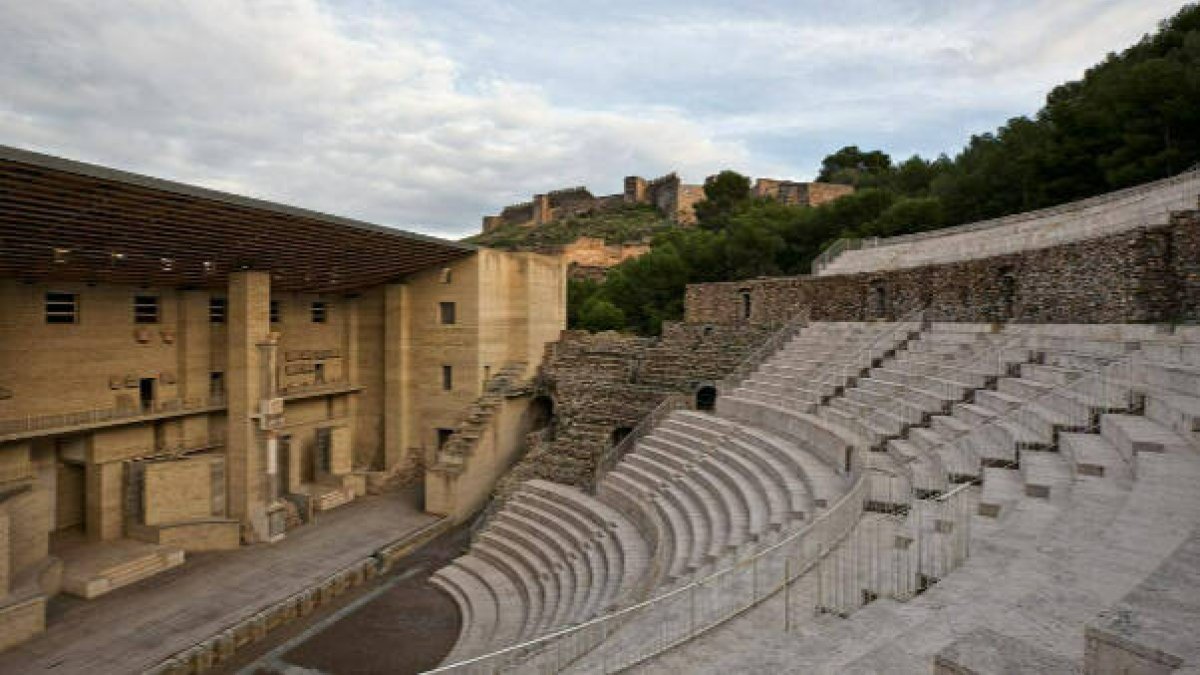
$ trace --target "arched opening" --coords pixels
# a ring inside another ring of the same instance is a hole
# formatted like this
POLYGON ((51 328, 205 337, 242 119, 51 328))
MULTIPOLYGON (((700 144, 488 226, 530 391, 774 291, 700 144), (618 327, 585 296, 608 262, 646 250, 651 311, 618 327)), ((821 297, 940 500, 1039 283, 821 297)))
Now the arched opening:
POLYGON ((871 281, 869 306, 870 305, 871 318, 883 319, 887 318, 887 299, 886 290, 882 281, 871 281))
POLYGON ((703 385, 696 390, 695 395, 695 409, 701 411, 714 411, 717 397, 717 391, 715 386, 709 385, 703 385))
POLYGON ((554 402, 549 396, 541 395, 536 397, 531 401, 527 414, 528 431, 539 431, 549 426, 553 419, 554 415, 554 402))
POLYGON ((630 427, 619 427, 614 429, 610 438, 612 447, 619 445, 622 441, 632 433, 633 429, 630 427))

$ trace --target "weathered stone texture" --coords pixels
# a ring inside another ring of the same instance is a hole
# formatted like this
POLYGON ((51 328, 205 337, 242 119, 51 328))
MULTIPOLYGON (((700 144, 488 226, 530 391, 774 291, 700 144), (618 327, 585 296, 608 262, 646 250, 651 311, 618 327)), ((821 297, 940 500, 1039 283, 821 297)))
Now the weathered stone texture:
POLYGON ((1005 321, 1048 323, 1115 323, 1198 320, 1200 289, 1200 217, 1194 211, 1176 214, 1170 224, 1139 228, 1119 234, 1035 250, 945 264, 849 275, 789 277, 690 285, 687 291, 685 320, 692 323, 764 325, 780 323, 807 307, 813 320, 844 320, 897 319, 916 309, 927 306, 931 320, 976 322, 1005 321))
POLYGON ((539 374, 539 388, 554 400, 555 422, 550 433, 534 446, 497 486, 497 494, 505 496, 518 482, 536 477, 586 487, 592 483, 597 460, 611 447, 621 430, 631 430, 671 393, 690 393, 703 384, 714 382, 730 372, 768 333, 760 328, 709 326, 666 323, 661 339, 607 333, 591 334, 581 331, 565 331, 560 341, 549 346, 539 374))

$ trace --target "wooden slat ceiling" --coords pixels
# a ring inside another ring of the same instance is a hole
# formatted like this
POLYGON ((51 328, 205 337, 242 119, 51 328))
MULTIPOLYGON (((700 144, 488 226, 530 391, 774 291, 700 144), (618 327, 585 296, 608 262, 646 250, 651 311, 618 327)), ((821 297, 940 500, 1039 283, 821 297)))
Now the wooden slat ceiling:
POLYGON ((475 248, 463 244, 300 209, 0 146, 0 276, 30 281, 59 280, 215 289, 227 284, 229 272, 241 269, 270 270, 273 289, 285 291, 339 292, 360 289, 399 279, 405 275, 467 255, 475 248))

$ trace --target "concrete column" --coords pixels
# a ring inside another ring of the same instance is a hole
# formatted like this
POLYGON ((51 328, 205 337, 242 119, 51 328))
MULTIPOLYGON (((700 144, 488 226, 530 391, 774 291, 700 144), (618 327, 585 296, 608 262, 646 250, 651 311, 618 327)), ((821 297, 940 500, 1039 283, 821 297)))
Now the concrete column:
MULTIPOLYGON (((179 396, 184 400, 209 398, 210 393, 211 352, 210 337, 213 327, 209 322, 208 310, 209 292, 190 290, 180 292, 177 331, 177 376, 179 396)), ((200 442, 209 438, 208 415, 194 415, 182 418, 182 436, 188 442, 200 442)))
MULTIPOLYGON (((342 347, 342 364, 343 378, 350 384, 361 384, 359 368, 360 298, 356 295, 346 297, 343 302, 345 319, 344 332, 344 341, 342 347)), ((349 445, 352 456, 354 451, 355 441, 358 437, 359 418, 358 413, 360 395, 351 393, 343 396, 345 400, 345 414, 347 418, 346 432, 348 436, 344 441, 349 445)))
POLYGON ((0 598, 8 595, 11 589, 11 572, 10 565, 12 557, 11 552, 11 538, 10 517, 6 510, 0 510, 0 598))
POLYGON ((97 463, 86 464, 86 503, 85 507, 86 529, 89 540, 96 541, 107 541, 120 538, 123 533, 123 462, 118 462, 97 463))
POLYGON ((270 285, 269 273, 261 271, 238 271, 230 274, 227 302, 227 365, 226 376, 227 403, 226 474, 229 515, 242 521, 244 537, 249 542, 269 540, 266 507, 270 497, 266 493, 266 449, 265 434, 259 430, 255 415, 261 400, 268 395, 269 376, 264 376, 264 350, 259 346, 266 343, 270 332, 269 315, 270 285))
POLYGON ((384 426, 384 469, 389 470, 401 465, 404 460, 411 435, 410 411, 411 407, 407 391, 409 380, 411 352, 410 345, 411 335, 409 321, 410 308, 408 287, 403 284, 391 284, 385 287, 384 308, 384 381, 385 385, 383 422, 384 426))

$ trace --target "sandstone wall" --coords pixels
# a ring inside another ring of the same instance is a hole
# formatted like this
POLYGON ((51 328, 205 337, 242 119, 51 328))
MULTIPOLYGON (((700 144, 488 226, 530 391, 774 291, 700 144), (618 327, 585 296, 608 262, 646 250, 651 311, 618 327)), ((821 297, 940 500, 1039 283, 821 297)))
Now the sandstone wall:
POLYGON ((608 268, 627 260, 641 256, 650 250, 650 245, 642 243, 614 244, 606 244, 603 239, 594 237, 580 237, 563 248, 562 256, 568 265, 595 268, 608 268))
POLYGON ((765 325, 782 322, 802 308, 809 308, 813 320, 843 320, 896 319, 919 307, 928 307, 930 319, 941 321, 987 322, 1008 320, 1036 323, 1103 323, 1196 320, 1200 294, 1200 225, 1195 212, 1178 215, 1169 225, 1141 228, 1120 234, 1036 250, 946 264, 860 274, 814 277, 806 276, 691 285, 687 291, 685 321, 703 323, 765 325))

